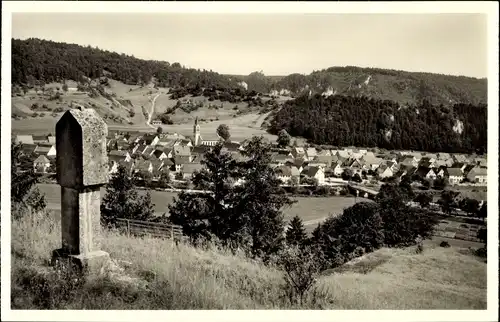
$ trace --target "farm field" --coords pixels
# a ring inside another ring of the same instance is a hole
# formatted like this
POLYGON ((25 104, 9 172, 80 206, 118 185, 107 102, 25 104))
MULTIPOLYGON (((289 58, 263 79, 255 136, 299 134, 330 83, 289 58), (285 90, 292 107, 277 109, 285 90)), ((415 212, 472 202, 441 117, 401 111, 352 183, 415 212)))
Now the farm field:
MULTIPOLYGON (((284 209, 285 218, 288 220, 298 214, 303 220, 306 227, 307 231, 311 232, 319 223, 331 214, 338 214, 342 213, 343 209, 354 205, 354 197, 296 197, 297 202, 290 207, 284 209)), ((48 206, 48 209, 56 210, 60 210, 60 186, 53 184, 39 184, 38 186, 41 192, 45 194, 48 206)), ((168 211, 168 206, 173 200, 177 193, 173 192, 163 192, 151 190, 151 196, 154 207, 156 213, 160 214, 168 211)), ((101 199, 105 193, 105 189, 101 188, 101 199)), ((368 199, 358 198, 358 202, 365 201, 369 201, 368 199)), ((139 190, 139 193, 145 193, 145 190, 139 190)))

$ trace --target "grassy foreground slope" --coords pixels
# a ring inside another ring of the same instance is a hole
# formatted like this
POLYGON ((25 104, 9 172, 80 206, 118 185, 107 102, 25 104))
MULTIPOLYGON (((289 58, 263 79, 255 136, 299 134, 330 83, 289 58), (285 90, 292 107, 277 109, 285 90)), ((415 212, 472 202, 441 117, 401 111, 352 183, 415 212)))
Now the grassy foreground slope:
MULTIPOLYGON (((53 215, 45 214, 29 215, 12 223, 12 309, 255 309, 278 309, 291 308, 282 295, 282 276, 279 271, 237 255, 233 255, 213 247, 206 251, 183 245, 172 247, 170 242, 157 239, 128 238, 113 232, 105 232, 101 239, 102 249, 109 252, 112 259, 130 261, 123 274, 130 276, 144 276, 146 272, 155 277, 145 289, 138 283, 120 283, 104 276, 98 277, 94 276, 78 289, 68 283, 61 282, 47 266, 51 251, 60 246, 60 224, 53 215)), ((332 274, 322 276, 319 280, 317 293, 310 295, 302 308, 345 309, 486 309, 486 264, 454 247, 446 249, 426 246, 423 254, 416 255, 414 249, 382 249, 345 265, 332 274)))

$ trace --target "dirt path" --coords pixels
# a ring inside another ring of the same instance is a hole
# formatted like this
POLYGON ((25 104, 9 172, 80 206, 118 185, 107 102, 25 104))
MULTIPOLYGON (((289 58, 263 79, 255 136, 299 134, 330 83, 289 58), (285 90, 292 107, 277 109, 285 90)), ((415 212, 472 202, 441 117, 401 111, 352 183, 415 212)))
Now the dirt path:
POLYGON ((157 98, 162 94, 160 93, 158 93, 153 99, 152 101, 151 108, 148 119, 146 123, 149 127, 154 128, 156 128, 150 124, 152 119, 152 117, 154 113, 155 102, 157 98))
POLYGON ((268 117, 271 112, 269 112, 264 114, 263 114, 258 117, 258 118, 254 120, 250 126, 251 127, 260 129, 264 120, 268 117))

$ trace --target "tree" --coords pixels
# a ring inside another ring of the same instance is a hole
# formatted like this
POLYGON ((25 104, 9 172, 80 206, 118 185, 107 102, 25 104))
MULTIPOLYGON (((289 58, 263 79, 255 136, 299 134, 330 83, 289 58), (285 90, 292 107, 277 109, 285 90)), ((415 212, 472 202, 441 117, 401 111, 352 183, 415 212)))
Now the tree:
POLYGON ((168 187, 171 180, 170 176, 169 171, 165 171, 161 173, 158 183, 159 186, 163 188, 167 188, 168 187))
POLYGON ((156 131, 158 135, 159 134, 162 134, 163 132, 163 128, 159 126, 156 131))
POLYGON ((282 130, 278 132, 277 143, 279 147, 283 148, 287 147, 290 143, 291 139, 291 137, 285 129, 282 130))
POLYGON ((467 198, 465 198, 461 200, 459 204, 460 208, 464 211, 470 216, 476 215, 480 209, 479 205, 479 201, 475 199, 467 198))
POLYGON ((263 141, 263 136, 257 137, 255 136, 243 146, 242 154, 249 159, 239 163, 240 174, 245 183, 236 187, 237 195, 237 202, 236 211, 241 219, 246 221, 246 228, 249 234, 251 242, 250 247, 253 256, 266 258, 269 254, 275 253, 283 247, 284 223, 282 208, 290 205, 295 202, 285 195, 280 193, 281 189, 281 182, 276 176, 275 170, 270 167, 271 155, 270 157, 271 148, 270 144, 263 141))
POLYGON ((446 190, 442 191, 441 196, 439 200, 439 205, 440 203, 443 212, 447 214, 451 214, 452 210, 452 208, 455 204, 455 198, 457 195, 457 193, 453 191, 449 190, 446 190))
POLYGON ((442 177, 439 177, 434 180, 433 185, 434 189, 439 190, 444 190, 448 185, 448 181, 446 178, 442 177))
POLYGON ((45 208, 46 204, 45 196, 41 193, 36 185, 38 182, 38 178, 34 172, 34 170, 31 166, 27 171, 20 172, 20 167, 22 167, 24 163, 31 163, 29 159, 22 151, 23 144, 16 144, 12 143, 11 154, 11 212, 21 214, 22 212, 20 208, 30 207, 35 211, 39 211, 45 208), (19 211, 12 211, 17 207, 19 211))
POLYGON ((431 195, 426 193, 420 193, 415 197, 414 201, 419 203, 422 208, 426 208, 429 206, 433 199, 431 195))
POLYGON ((236 162, 231 155, 222 151, 223 143, 218 143, 213 149, 205 153, 204 159, 201 162, 204 166, 202 170, 194 174, 192 181, 196 189, 209 191, 209 193, 202 194, 182 193, 169 206, 171 222, 182 226, 185 234, 195 241, 203 237, 208 239, 211 234, 217 237, 224 243, 228 243, 233 240, 238 240, 244 226, 243 217, 235 213, 233 209, 236 200, 232 183, 238 174, 236 162))
POLYGON ((217 134, 225 141, 229 140, 230 136, 229 128, 227 125, 223 124, 221 124, 217 129, 217 134))
POLYGON ((351 180, 353 176, 353 171, 349 168, 345 168, 344 171, 343 171, 341 176, 343 180, 351 180))
POLYGON ((483 202, 483 203, 480 209, 478 210, 477 215, 480 218, 484 221, 486 220, 487 216, 487 202, 483 202))
POLYGON ((362 181, 362 179, 358 173, 356 173, 352 178, 353 181, 356 182, 361 183, 362 181))
POLYGON ((154 213, 153 206, 149 192, 142 196, 139 196, 138 192, 134 189, 134 184, 133 179, 129 178, 126 168, 120 164, 117 171, 117 172, 113 175, 106 188, 106 192, 101 205, 101 219, 104 225, 114 225, 117 218, 123 218, 141 220, 149 220, 153 218, 154 213))
POLYGON ((297 214, 291 221, 288 229, 286 232, 286 240, 289 245, 303 245, 307 238, 306 231, 305 233, 305 228, 301 219, 297 214))
POLYGON ((485 227, 481 228, 480 228, 477 233, 477 237, 483 244, 484 242, 484 248, 488 247, 487 246, 487 228, 485 227))

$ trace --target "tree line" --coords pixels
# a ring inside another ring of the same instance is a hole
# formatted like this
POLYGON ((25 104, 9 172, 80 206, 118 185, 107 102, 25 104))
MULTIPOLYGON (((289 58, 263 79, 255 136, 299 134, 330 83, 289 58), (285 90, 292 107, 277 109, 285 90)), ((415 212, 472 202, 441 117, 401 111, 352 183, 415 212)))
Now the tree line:
POLYGON ((154 77, 158 86, 165 87, 184 87, 197 85, 201 87, 237 87, 237 81, 215 72, 184 67, 178 62, 171 63, 162 61, 146 60, 140 59, 127 55, 91 47, 31 38, 26 40, 12 39, 12 84, 19 85, 34 85, 38 83, 60 82, 68 79, 78 81, 85 77, 93 79, 106 76, 130 85, 148 84, 154 77))
POLYGON ((304 95, 294 100, 286 102, 282 108, 276 112, 274 118, 271 122, 270 132, 276 134, 284 128, 291 136, 301 136, 316 144, 328 144, 338 146, 344 146, 379 147, 391 150, 400 149, 456 153, 485 153, 487 149, 487 105, 457 104, 450 107, 442 105, 434 105, 425 100, 420 104, 403 106, 393 101, 361 97, 344 96, 338 95, 326 97, 319 95, 308 96, 304 95))

